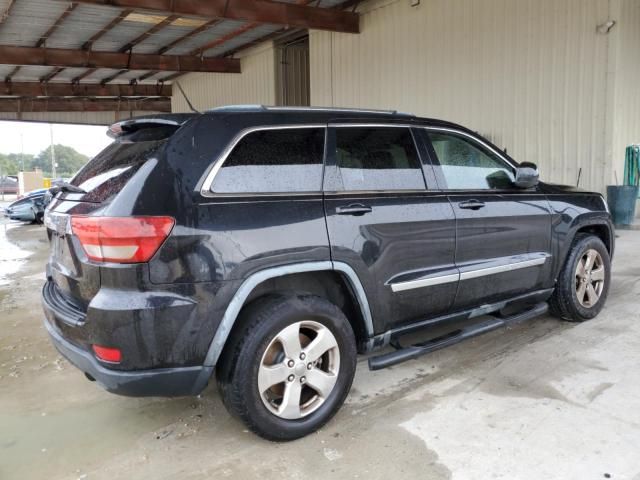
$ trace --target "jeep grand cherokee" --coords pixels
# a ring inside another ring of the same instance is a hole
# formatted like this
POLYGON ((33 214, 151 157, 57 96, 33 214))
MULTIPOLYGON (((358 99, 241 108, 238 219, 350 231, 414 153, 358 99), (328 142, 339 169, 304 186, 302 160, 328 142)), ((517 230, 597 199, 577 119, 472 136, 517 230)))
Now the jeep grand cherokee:
POLYGON ((508 324, 550 312, 563 319, 581 321, 597 316, 607 297, 615 235, 602 195, 539 182, 535 164, 517 162, 487 140, 457 124, 391 112, 306 108, 226 107, 199 114, 176 114, 142 117, 117 123, 109 129, 115 141, 91 161, 53 199, 44 217, 52 248, 42 295, 47 329, 57 349, 90 378, 112 392, 128 395, 197 395, 215 376, 226 407, 258 434, 272 440, 290 440, 311 433, 329 420, 345 400, 353 379, 357 355, 390 345, 396 349, 368 359, 371 369, 383 368, 508 324), (437 326, 451 331, 414 345, 401 345, 400 337, 437 326))

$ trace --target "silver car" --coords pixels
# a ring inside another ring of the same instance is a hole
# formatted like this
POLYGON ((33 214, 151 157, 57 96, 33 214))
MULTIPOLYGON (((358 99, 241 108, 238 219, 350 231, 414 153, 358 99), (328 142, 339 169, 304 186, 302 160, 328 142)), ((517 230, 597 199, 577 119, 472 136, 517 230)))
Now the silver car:
POLYGON ((9 205, 5 210, 5 216, 12 220, 27 221, 37 223, 42 223, 44 215, 45 201, 44 196, 45 192, 41 191, 33 194, 29 194, 9 205))

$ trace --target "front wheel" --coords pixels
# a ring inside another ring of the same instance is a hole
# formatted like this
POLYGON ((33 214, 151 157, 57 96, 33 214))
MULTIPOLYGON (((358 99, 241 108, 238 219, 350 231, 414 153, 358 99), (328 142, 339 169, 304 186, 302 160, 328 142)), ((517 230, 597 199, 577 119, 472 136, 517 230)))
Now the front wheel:
POLYGON ((583 321, 593 318, 601 311, 607 298, 610 282, 611 270, 609 254, 603 242, 597 236, 586 234, 578 234, 569 252, 564 266, 558 278, 555 290, 550 300, 551 311, 554 315, 566 320, 575 321, 583 321))
POLYGON ((241 418, 252 431, 265 438, 278 441, 292 440, 307 435, 324 425, 337 411, 343 403, 351 386, 356 367, 356 345, 352 328, 341 310, 325 299, 310 295, 269 296, 255 302, 245 309, 238 320, 240 324, 231 337, 221 359, 217 373, 218 384, 226 407, 233 414, 241 418))

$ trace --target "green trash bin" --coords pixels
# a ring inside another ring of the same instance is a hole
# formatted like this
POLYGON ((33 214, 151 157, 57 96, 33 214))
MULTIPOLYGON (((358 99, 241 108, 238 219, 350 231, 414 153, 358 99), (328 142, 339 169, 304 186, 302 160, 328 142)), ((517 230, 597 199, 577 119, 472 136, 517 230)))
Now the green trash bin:
POLYGON ((623 183, 625 185, 637 186, 640 185, 640 145, 631 145, 626 148, 625 155, 625 161, 623 183))
POLYGON ((632 225, 635 218, 636 203, 638 198, 639 190, 639 186, 627 185, 621 186, 607 186, 607 202, 615 225, 632 225))

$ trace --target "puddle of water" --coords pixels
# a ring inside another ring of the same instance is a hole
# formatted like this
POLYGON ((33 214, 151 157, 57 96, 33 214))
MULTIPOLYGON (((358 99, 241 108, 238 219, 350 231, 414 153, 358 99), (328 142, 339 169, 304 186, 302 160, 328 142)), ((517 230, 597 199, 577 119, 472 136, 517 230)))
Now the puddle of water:
POLYGON ((11 229, 19 227, 21 225, 5 224, 0 225, 0 286, 9 284, 8 276, 19 271, 19 270, 24 263, 24 261, 33 253, 22 249, 17 245, 9 241, 6 235, 6 232, 11 229))

